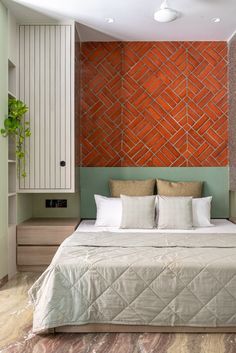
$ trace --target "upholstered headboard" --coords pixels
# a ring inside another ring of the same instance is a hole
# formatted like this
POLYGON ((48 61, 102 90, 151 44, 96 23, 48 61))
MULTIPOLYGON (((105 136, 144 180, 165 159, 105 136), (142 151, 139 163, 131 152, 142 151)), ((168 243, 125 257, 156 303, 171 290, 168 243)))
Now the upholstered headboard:
POLYGON ((109 187, 108 182, 110 178, 117 179, 137 179, 160 178, 175 181, 193 181, 197 180, 204 181, 203 194, 205 196, 213 195, 212 210, 212 218, 229 218, 229 183, 228 185, 229 174, 228 167, 162 167, 164 168, 155 167, 80 167, 80 186, 81 208, 81 218, 96 218, 96 208, 94 200, 94 194, 109 195, 109 187))

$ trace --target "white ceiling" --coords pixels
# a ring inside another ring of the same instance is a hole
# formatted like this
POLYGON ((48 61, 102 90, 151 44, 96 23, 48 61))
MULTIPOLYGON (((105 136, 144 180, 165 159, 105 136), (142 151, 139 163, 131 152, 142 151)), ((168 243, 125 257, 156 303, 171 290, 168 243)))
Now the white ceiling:
MULTIPOLYGON (((41 19, 36 22, 40 22, 45 15, 57 20, 68 19, 74 19, 82 25, 79 26, 81 41, 112 40, 137 41, 173 41, 177 40, 184 41, 217 40, 228 40, 233 34, 236 29, 236 0, 169 0, 169 6, 180 12, 181 16, 176 21, 169 23, 158 23, 154 21, 153 16, 154 12, 160 7, 162 0, 13 0, 5 0, 13 10, 17 7, 17 3, 35 10, 41 14, 41 19), (105 18, 114 17, 114 23, 110 24, 106 23, 105 18), (222 20, 218 23, 212 23, 211 19, 219 16, 222 20)), ((37 16, 32 19, 30 14, 25 11, 19 11, 19 4, 18 9, 15 13, 20 22, 32 22, 37 20, 37 16)))

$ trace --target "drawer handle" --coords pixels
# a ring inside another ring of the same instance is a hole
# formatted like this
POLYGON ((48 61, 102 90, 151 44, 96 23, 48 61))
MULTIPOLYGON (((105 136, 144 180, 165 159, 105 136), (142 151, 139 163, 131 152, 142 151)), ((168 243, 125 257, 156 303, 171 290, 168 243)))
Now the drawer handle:
POLYGON ((64 161, 60 161, 60 165, 61 167, 65 167, 66 166, 66 162, 64 161))

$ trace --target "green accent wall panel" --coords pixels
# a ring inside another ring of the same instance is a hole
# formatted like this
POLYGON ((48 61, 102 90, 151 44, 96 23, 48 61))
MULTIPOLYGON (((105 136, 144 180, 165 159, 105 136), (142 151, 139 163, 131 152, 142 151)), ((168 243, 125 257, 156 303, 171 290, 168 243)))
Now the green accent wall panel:
POLYGON ((212 218, 229 218, 229 172, 228 167, 162 167, 164 168, 153 167, 80 167, 80 183, 81 205, 81 218, 96 218, 96 208, 94 200, 94 194, 100 194, 105 196, 109 196, 109 189, 108 182, 110 178, 117 179, 137 179, 158 178, 176 181, 195 181, 199 180, 204 182, 203 195, 206 196, 213 195, 212 210, 212 218))

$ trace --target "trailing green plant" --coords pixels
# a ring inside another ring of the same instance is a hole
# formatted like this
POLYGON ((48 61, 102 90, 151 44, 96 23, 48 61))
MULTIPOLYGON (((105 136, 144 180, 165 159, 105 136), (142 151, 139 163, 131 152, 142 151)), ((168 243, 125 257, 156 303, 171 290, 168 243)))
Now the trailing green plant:
POLYGON ((21 176, 24 177, 26 176, 25 167, 25 156, 24 145, 25 137, 29 137, 31 134, 29 124, 29 122, 24 120, 24 114, 29 110, 25 103, 20 100, 13 98, 9 98, 8 103, 8 117, 4 121, 4 127, 0 131, 2 136, 6 137, 11 136, 15 137, 16 143, 16 158, 21 162, 17 165, 21 167, 21 176))

